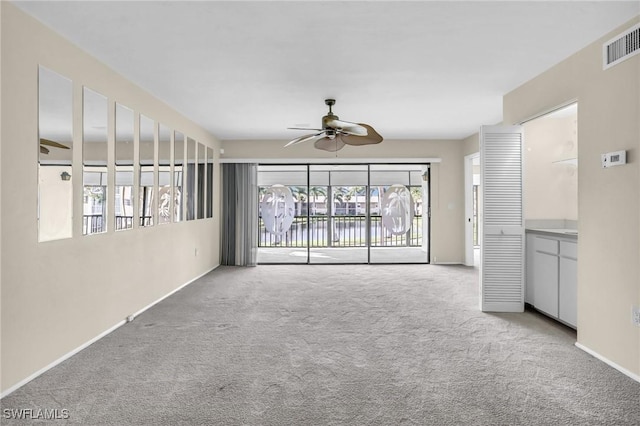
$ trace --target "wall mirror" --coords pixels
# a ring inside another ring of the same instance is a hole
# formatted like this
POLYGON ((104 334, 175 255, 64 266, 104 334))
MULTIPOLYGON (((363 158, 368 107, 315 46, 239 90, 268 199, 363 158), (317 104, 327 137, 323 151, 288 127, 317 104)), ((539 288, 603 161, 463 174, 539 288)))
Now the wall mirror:
POLYGON ((114 197, 115 231, 132 229, 134 217, 133 195, 134 179, 134 111, 122 105, 115 103, 115 189, 114 197))
POLYGON ((83 93, 83 199, 83 235, 88 235, 106 232, 107 228, 106 216, 107 212, 107 187, 108 177, 107 162, 108 150, 107 135, 108 103, 106 97, 84 86, 83 93))
POLYGON ((171 223, 171 134, 171 130, 163 124, 159 124, 158 139, 158 201, 157 218, 158 224, 164 224, 171 223))
POLYGON ((73 86, 72 81, 44 67, 39 67, 38 78, 38 203, 38 241, 48 241, 72 237, 73 227, 72 153, 73 143, 73 86))
POLYGON ((186 215, 186 220, 191 220, 195 219, 195 210, 196 170, 196 140, 187 137, 187 156, 186 161, 187 161, 185 189, 186 215))
POLYGON ((196 186, 197 190, 197 194, 196 198, 197 204, 197 218, 200 219, 204 218, 205 210, 205 190, 206 168, 206 162, 205 153, 206 147, 201 143, 197 143, 197 182, 196 186))
POLYGON ((139 139, 139 162, 140 168, 139 191, 139 208, 140 226, 151 226, 155 223, 153 215, 155 199, 154 194, 154 167, 155 145, 155 125, 154 120, 140 114, 139 139))
POLYGON ((174 201, 173 205, 174 219, 175 222, 180 222, 183 218, 183 169, 185 153, 184 154, 185 148, 184 134, 175 130, 174 137, 174 166, 173 185, 174 201))
POLYGON ((213 185, 213 165, 214 167, 213 148, 206 148, 206 159, 207 163, 206 172, 206 192, 207 196, 206 199, 206 217, 209 218, 213 217, 213 194, 214 190, 213 185))

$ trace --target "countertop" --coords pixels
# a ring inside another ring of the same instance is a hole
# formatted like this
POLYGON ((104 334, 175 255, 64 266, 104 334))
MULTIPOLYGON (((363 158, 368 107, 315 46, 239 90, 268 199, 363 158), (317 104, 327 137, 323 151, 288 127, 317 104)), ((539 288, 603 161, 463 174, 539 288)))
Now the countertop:
POLYGON ((574 229, 566 229, 548 228, 544 229, 536 228, 526 228, 526 232, 545 234, 554 236, 559 237, 565 237, 575 239, 577 239, 578 235, 578 231, 574 229))

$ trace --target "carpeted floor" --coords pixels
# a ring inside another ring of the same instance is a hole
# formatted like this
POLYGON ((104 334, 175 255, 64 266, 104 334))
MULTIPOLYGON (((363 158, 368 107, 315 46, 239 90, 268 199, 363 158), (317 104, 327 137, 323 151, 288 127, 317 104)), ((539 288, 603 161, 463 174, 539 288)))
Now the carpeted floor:
POLYGON ((69 419, 51 422, 90 425, 384 425, 407 424, 430 425, 640 425, 640 384, 574 347, 575 332, 535 313, 513 314, 485 314, 478 310, 477 269, 454 266, 416 265, 336 266, 285 265, 250 268, 221 267, 0 401, 3 425, 18 424, 3 417, 6 409, 68 409, 69 419))

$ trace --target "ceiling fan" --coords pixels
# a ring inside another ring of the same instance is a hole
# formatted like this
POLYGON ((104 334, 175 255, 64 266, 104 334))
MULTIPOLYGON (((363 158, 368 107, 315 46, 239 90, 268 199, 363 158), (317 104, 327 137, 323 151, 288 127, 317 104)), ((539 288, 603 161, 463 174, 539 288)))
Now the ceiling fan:
POLYGON ((40 153, 45 154, 49 154, 50 151, 46 146, 64 149, 69 149, 71 148, 67 146, 51 140, 43 138, 40 138, 40 143, 39 150, 40 148, 40 153))
POLYGON ((355 146, 380 143, 384 138, 369 125, 362 123, 356 123, 339 120, 339 117, 333 114, 332 107, 336 101, 333 99, 326 99, 325 103, 329 108, 329 113, 322 118, 322 129, 294 128, 288 129, 301 130, 308 130, 317 131, 315 133, 299 137, 286 144, 285 147, 309 141, 314 141, 315 148, 327 151, 334 152, 340 150, 346 145, 353 145, 355 146))

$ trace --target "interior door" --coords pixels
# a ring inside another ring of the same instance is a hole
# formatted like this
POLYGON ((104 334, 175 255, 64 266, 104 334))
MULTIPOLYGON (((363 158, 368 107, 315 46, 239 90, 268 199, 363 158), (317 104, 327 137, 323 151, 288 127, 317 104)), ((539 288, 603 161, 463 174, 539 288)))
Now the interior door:
POLYGON ((481 306, 482 311, 503 312, 522 312, 524 308, 524 268, 525 240, 522 191, 523 185, 522 169, 523 131, 522 126, 482 126, 480 133, 480 154, 482 185, 482 211, 481 232, 482 238, 480 284, 481 306))

